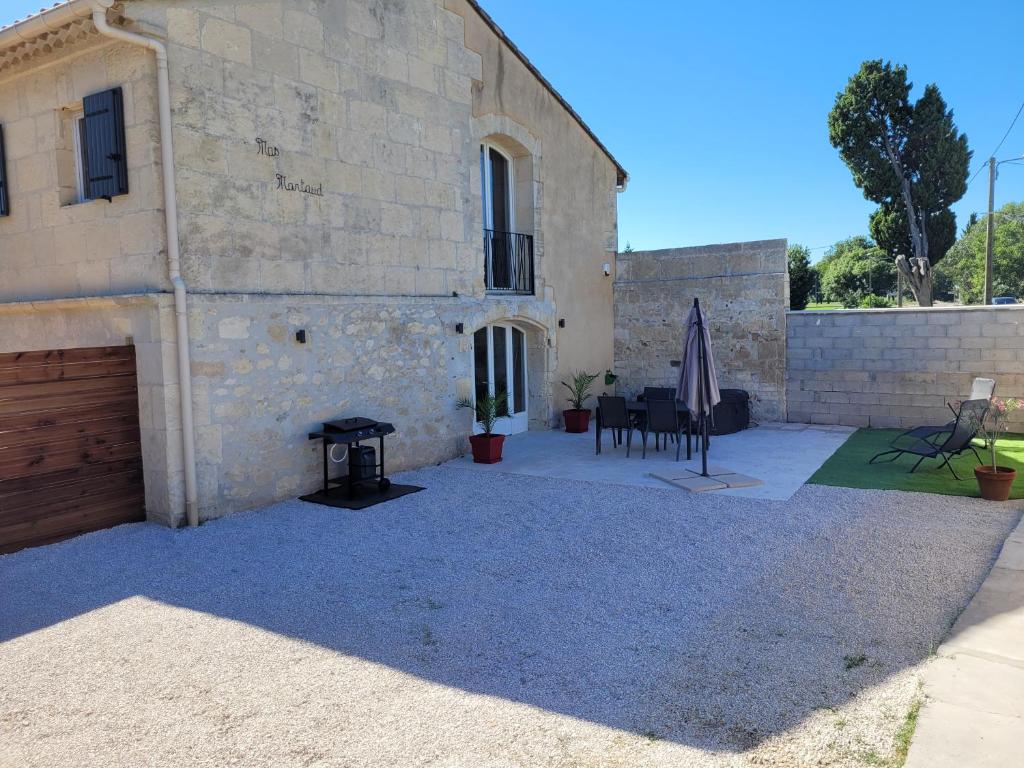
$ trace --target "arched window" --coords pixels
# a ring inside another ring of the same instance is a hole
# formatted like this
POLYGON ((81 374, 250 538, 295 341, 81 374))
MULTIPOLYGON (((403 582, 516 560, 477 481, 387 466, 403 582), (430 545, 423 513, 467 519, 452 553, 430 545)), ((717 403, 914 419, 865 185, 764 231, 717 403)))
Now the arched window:
POLYGON ((495 145, 485 142, 480 145, 480 156, 482 187, 482 202, 484 230, 506 233, 515 232, 515 193, 513 169, 513 158, 495 145))

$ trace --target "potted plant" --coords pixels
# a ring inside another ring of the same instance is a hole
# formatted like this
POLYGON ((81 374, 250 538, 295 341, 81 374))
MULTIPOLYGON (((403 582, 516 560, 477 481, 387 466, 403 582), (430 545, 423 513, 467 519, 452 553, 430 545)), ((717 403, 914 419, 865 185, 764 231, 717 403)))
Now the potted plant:
POLYGON ((995 501, 1006 501, 1009 497, 1016 474, 1015 469, 996 465, 996 445, 999 438, 1007 430, 1009 414, 1023 406, 1020 399, 1005 399, 994 397, 990 401, 990 406, 983 418, 975 420, 975 424, 990 450, 991 460, 990 464, 980 465, 974 469, 982 498, 995 501))
POLYGON ((610 387, 614 385, 618 378, 618 375, 614 373, 609 369, 606 369, 604 376, 604 381, 606 386, 610 387))
POLYGON ((457 403, 457 407, 471 409, 475 412, 476 421, 480 423, 483 429, 482 433, 471 435, 469 439, 475 463, 493 464, 502 461, 502 452, 505 435, 501 434, 494 434, 493 430, 496 422, 500 415, 507 411, 507 393, 502 392, 493 396, 487 395, 477 398, 475 402, 469 398, 464 398, 457 403))
POLYGON ((575 433, 585 433, 589 430, 590 410, 583 407, 585 402, 590 396, 590 389, 594 381, 598 378, 598 374, 590 374, 582 370, 578 370, 573 373, 571 382, 561 382, 569 391, 571 408, 563 411, 566 432, 575 433))

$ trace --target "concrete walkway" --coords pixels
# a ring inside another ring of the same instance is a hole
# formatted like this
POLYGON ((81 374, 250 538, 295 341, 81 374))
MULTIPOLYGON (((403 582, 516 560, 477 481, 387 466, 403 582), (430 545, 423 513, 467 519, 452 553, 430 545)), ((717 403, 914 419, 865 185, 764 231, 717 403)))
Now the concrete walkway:
MULTIPOLYGON (((625 459, 625 447, 613 447, 610 429, 604 431, 602 455, 595 455, 595 435, 592 428, 587 434, 569 434, 559 430, 523 432, 506 439, 503 461, 493 465, 474 464, 469 454, 454 460, 448 465, 491 474, 510 474, 669 489, 688 494, 651 475, 678 475, 681 469, 700 469, 700 455, 696 448, 690 461, 685 461, 685 447, 680 462, 675 462, 675 447, 660 452, 653 450, 653 437, 648 446, 647 459, 641 459, 640 435, 635 432, 631 458, 625 459)), ((851 427, 773 423, 727 435, 712 437, 708 463, 760 479, 763 485, 714 491, 718 495, 788 501, 808 479, 857 429, 851 427)))
POLYGON ((1007 540, 993 569, 938 650, 938 658, 925 668, 923 675, 928 701, 922 710, 905 768, 1001 768, 1022 764, 1024 744, 1024 523, 1023 519, 1007 540))

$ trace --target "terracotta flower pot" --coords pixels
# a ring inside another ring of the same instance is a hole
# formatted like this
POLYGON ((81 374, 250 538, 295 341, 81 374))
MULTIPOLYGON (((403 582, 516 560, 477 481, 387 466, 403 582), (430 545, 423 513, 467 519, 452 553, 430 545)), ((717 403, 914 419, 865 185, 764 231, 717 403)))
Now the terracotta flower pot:
POLYGON ((563 411, 563 417, 565 425, 565 431, 571 433, 586 433, 589 428, 589 423, 591 412, 589 409, 569 409, 563 411))
POLYGON ((473 457, 475 463, 491 464, 500 462, 502 459, 502 452, 505 435, 499 434, 479 434, 470 436, 470 440, 473 457))
POLYGON ((1009 497, 1016 474, 1015 470, 1007 467, 997 466, 994 472, 990 465, 976 466, 974 470, 982 498, 994 501, 1006 501, 1009 497))

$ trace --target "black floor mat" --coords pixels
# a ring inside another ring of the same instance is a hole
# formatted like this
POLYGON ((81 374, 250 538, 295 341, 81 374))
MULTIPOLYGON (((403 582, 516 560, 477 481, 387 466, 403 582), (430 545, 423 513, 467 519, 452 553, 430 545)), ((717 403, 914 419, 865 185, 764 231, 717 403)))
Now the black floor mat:
POLYGON ((332 507, 359 510, 387 501, 423 490, 421 486, 392 484, 387 491, 381 492, 374 490, 361 490, 354 499, 348 499, 345 488, 334 488, 328 495, 321 491, 300 497, 300 500, 332 507))

